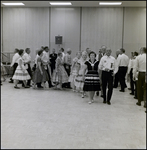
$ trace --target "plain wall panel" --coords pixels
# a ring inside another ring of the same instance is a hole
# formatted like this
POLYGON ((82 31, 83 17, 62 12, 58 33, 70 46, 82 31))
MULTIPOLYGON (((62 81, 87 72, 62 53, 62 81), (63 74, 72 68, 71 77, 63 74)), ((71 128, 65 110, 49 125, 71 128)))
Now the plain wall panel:
POLYGON ((50 42, 51 46, 50 47, 52 51, 52 48, 55 48, 57 53, 61 46, 62 47, 65 49, 65 53, 67 49, 67 48, 71 48, 72 52, 71 56, 73 57, 71 58, 75 57, 77 51, 79 51, 80 39, 80 8, 51 8, 51 15, 50 36, 50 42), (63 43, 60 45, 55 44, 55 36, 57 36, 59 35, 63 37, 63 43))
POLYGON ((122 47, 122 37, 123 19, 123 8, 82 8, 82 23, 81 40, 81 44, 82 50, 84 50, 88 47, 98 53, 98 51, 101 47, 102 45, 106 45, 106 46, 111 48, 112 50, 112 55, 116 56, 115 55, 115 52, 117 49, 122 47))
POLYGON ((146 8, 125 8, 124 11, 124 40, 123 46, 126 51, 126 54, 130 56, 131 56, 131 52, 137 51, 138 53, 140 49, 140 48, 144 46, 146 47, 146 8))
POLYGON ((34 59, 36 54, 36 49, 40 48, 42 46, 49 46, 49 8, 3 8, 3 51, 6 52, 13 52, 15 48, 22 49, 20 48, 24 49, 28 47, 31 49, 31 53, 32 59, 34 59))

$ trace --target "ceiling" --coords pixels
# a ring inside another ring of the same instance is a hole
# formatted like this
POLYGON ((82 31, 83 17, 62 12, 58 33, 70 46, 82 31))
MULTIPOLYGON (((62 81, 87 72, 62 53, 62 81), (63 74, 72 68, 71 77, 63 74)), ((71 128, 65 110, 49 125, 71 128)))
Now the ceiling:
MULTIPOLYGON (((72 3, 72 6, 53 6, 48 3, 51 2, 56 2, 54 1, 1 1, 1 7, 146 7, 146 1, 118 1, 123 3, 121 4, 123 5, 115 6, 99 6, 99 2, 102 2, 100 1, 67 1, 72 3), (25 4, 24 6, 6 6, 2 4, 2 3, 6 2, 4 3, 12 2, 10 3, 15 2, 21 2, 25 4)), ((110 2, 114 2, 115 1, 111 1, 107 0, 110 2)), ((58 2, 62 2, 62 1, 55 1, 58 2)), ((64 2, 66 1, 63 1, 63 3, 64 2)))

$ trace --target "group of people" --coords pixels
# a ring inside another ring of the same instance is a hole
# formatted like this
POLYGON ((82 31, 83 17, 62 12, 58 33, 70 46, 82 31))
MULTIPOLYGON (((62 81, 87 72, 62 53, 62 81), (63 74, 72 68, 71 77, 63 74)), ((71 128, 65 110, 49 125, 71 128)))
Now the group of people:
POLYGON ((117 88, 120 83, 120 92, 125 92, 125 88, 127 88, 126 81, 126 77, 130 79, 131 95, 135 95, 138 100, 136 104, 140 106, 143 99, 144 99, 144 107, 146 107, 146 47, 141 47, 139 56, 137 52, 133 52, 130 59, 125 53, 125 49, 121 48, 116 51, 116 59, 111 54, 112 50, 104 45, 103 44, 97 55, 95 52, 88 48, 82 51, 78 51, 75 58, 71 59, 71 55, 72 51, 69 47, 65 53, 63 48, 59 49, 58 53, 55 53, 55 49, 53 49, 51 55, 48 47, 41 47, 41 49, 37 50, 36 57, 32 69, 30 64, 31 62, 30 49, 26 48, 24 53, 24 49, 15 49, 15 54, 12 60, 11 66, 13 66, 13 75, 10 82, 11 84, 15 79, 15 84, 14 88, 19 88, 17 83, 21 82, 23 87, 28 88, 33 85, 33 88, 45 88, 45 83, 48 82, 49 88, 56 86, 57 89, 72 88, 74 92, 81 92, 83 99, 87 92, 89 92, 89 104, 93 103, 95 93, 98 97, 100 90, 101 92, 101 97, 103 97, 103 103, 108 103, 106 104, 111 105, 111 99, 113 92, 113 88, 117 88), (31 85, 31 80, 33 84, 31 85))

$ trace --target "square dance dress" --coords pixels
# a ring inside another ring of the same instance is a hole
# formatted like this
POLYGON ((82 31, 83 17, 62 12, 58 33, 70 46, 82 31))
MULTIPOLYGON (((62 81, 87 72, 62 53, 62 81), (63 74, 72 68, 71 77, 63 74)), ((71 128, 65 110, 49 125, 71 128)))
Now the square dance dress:
POLYGON ((27 80, 31 79, 30 75, 29 75, 27 70, 26 69, 24 65, 24 62, 21 56, 18 60, 18 65, 12 78, 14 80, 19 80, 24 81, 22 80, 27 80), (22 68, 26 71, 24 73, 20 66, 21 64, 22 68))
POLYGON ((86 66, 87 64, 87 68, 88 70, 85 76, 85 78, 83 90, 86 91, 98 91, 102 90, 100 88, 100 81, 99 77, 98 70, 99 61, 96 61, 96 59, 93 63, 89 60, 90 61, 86 61, 85 64, 86 66))

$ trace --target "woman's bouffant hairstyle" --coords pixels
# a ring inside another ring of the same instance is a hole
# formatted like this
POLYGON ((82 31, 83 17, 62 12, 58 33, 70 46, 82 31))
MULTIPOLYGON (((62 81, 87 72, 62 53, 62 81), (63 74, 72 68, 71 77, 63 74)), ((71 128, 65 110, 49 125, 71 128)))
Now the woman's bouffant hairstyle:
POLYGON ((93 51, 92 50, 89 54, 89 58, 91 54, 94 54, 96 58, 96 53, 93 51))
POLYGON ((20 56, 23 54, 24 50, 22 49, 20 49, 18 53, 20 56))
POLYGON ((42 49, 38 51, 38 55, 40 56, 42 54, 43 50, 42 49))

